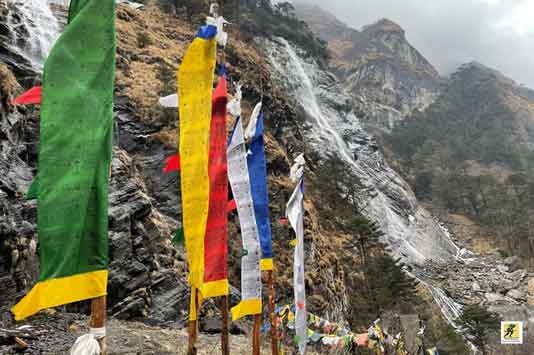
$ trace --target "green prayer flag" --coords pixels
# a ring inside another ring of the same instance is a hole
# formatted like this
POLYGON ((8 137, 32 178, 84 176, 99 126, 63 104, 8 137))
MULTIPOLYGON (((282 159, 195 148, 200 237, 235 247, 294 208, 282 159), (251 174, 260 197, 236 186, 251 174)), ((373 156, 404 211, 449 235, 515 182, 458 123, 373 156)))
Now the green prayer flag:
POLYGON ((38 225, 40 268, 39 282, 12 310, 17 320, 26 318, 42 309, 105 295, 107 291, 108 242, 108 183, 111 159, 112 141, 113 99, 115 68, 115 0, 72 0, 69 15, 69 24, 52 49, 44 67, 41 112, 38 169, 38 225))
POLYGON ((38 193, 38 176, 36 175, 33 180, 25 196, 26 200, 32 200, 37 199, 38 193))
POLYGON ((185 229, 181 228, 177 230, 173 239, 172 238, 172 243, 176 246, 183 244, 185 240, 184 234, 184 230, 185 229))

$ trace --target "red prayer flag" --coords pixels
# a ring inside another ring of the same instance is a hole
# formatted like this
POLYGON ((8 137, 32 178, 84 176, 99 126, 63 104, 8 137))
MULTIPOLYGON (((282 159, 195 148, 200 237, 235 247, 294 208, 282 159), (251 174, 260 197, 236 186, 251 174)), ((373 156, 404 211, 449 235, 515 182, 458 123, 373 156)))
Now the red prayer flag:
POLYGON ((237 209, 237 205, 235 200, 233 199, 229 201, 228 200, 227 211, 229 213, 237 209))
POLYGON ((12 101, 11 100, 11 104, 16 105, 20 105, 35 104, 40 105, 42 100, 42 88, 43 87, 39 86, 38 87, 34 87, 30 89, 12 101))
POLYGON ((167 158, 165 161, 166 164, 163 170, 166 174, 167 173, 175 171, 179 171, 181 166, 180 165, 180 158, 179 154, 177 154, 167 158))
POLYGON ((226 114, 227 96, 227 86, 226 79, 221 76, 212 97, 212 117, 210 131, 210 143, 208 172, 210 183, 209 206, 204 246, 204 282, 203 297, 215 297, 228 294, 227 267, 227 227, 228 219, 227 215, 228 197, 227 152, 226 114))

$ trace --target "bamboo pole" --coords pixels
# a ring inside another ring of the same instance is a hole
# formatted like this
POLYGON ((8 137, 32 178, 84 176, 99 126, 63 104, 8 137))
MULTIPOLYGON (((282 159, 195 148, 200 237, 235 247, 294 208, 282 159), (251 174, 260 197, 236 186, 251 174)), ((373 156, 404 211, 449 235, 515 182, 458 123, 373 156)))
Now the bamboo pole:
MULTIPOLYGON (((189 320, 188 339, 188 348, 187 355, 196 355, 197 353, 196 342, 198 334, 198 320, 189 320)), ((198 319, 199 308, 198 301, 198 289, 192 287, 191 292, 194 292, 194 300, 196 308, 197 314, 198 319)))
POLYGON ((267 270, 267 279, 269 295, 268 298, 268 308, 270 320, 271 330, 270 328, 271 338, 271 347, 272 355, 278 355, 278 340, 276 324, 275 311, 275 294, 274 279, 274 275, 273 270, 267 270))
MULTIPOLYGON (((91 300, 91 309, 90 328, 104 328, 106 324, 106 296, 102 296, 91 300)), ((102 355, 107 355, 107 340, 105 336, 98 339, 100 346, 102 355)))
POLYGON ((260 338, 261 318, 261 314, 255 314, 254 317, 253 339, 253 355, 260 355, 260 338))
POLYGON ((229 326, 228 305, 228 301, 229 295, 221 296, 221 310, 222 316, 221 339, 221 347, 222 355, 230 355, 229 348, 229 326))

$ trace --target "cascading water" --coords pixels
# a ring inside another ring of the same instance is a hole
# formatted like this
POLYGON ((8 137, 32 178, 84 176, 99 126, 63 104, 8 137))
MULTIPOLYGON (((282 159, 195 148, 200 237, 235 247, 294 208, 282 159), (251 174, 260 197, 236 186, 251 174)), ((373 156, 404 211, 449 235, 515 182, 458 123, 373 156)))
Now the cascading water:
POLYGON ((275 42, 267 41, 263 45, 268 59, 274 70, 272 77, 290 94, 303 109, 307 116, 304 132, 311 145, 324 157, 335 153, 346 162, 347 166, 355 171, 367 189, 372 191, 365 200, 359 202, 363 207, 363 214, 380 225, 386 240, 395 256, 401 257, 412 270, 410 274, 421 281, 430 291, 436 303, 449 323, 458 330, 456 319, 461 314, 462 306, 449 297, 442 289, 431 284, 431 280, 424 280, 420 271, 424 264, 430 262, 444 262, 448 260, 461 257, 463 252, 452 240, 447 230, 438 223, 429 212, 419 206, 415 196, 406 182, 387 165, 373 139, 361 126, 357 118, 350 110, 350 101, 333 76, 324 71, 313 61, 305 61, 296 48, 282 38, 278 38, 275 42))
POLYGON ((357 117, 345 107, 350 106, 350 99, 343 92, 334 78, 327 73, 318 69, 317 64, 305 62, 288 42, 283 39, 278 39, 279 44, 272 43, 266 46, 267 55, 281 83, 295 98, 305 111, 308 117, 306 132, 311 143, 322 155, 337 154, 355 171, 368 189, 372 190, 367 200, 360 202, 366 215, 380 224, 388 242, 393 248, 394 253, 413 264, 422 264, 428 260, 443 261, 455 256, 459 249, 431 214, 419 206, 415 197, 407 183, 387 165, 372 138, 360 125, 357 117))
POLYGON ((6 0, 8 9, 7 21, 6 22, 9 28, 9 45, 12 50, 26 59, 38 70, 42 70, 43 64, 59 33, 59 25, 48 4, 48 0, 6 0))

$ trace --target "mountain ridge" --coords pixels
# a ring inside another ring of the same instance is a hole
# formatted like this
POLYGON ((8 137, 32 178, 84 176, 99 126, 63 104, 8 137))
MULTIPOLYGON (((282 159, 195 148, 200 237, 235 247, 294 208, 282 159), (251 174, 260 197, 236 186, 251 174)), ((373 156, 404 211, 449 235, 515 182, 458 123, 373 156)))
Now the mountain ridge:
POLYGON ((397 123, 403 120, 413 112, 425 109, 438 95, 442 79, 437 71, 420 52, 409 43, 401 26, 388 19, 381 19, 364 27, 359 31, 344 24, 329 13, 319 7, 296 3, 296 14, 305 21, 310 21, 308 24, 314 33, 327 41, 332 56, 330 67, 343 84, 345 90, 351 95, 355 112, 374 133, 380 135, 393 129, 397 123))

